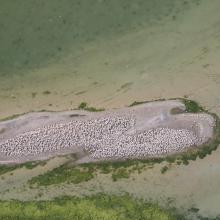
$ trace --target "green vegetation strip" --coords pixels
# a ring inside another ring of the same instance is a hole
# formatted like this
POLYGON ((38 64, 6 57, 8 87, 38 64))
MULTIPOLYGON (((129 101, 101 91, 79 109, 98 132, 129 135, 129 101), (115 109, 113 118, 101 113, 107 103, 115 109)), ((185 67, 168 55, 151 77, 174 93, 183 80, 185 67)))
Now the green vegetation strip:
POLYGON ((181 98, 178 99, 183 102, 186 108, 186 112, 193 113, 205 112, 209 113, 200 105, 198 105, 200 104, 192 100, 181 98))
POLYGON ((198 103, 196 101, 184 98, 172 98, 168 99, 159 99, 148 101, 135 101, 131 104, 128 106, 130 107, 142 104, 153 102, 163 101, 174 100, 178 100, 180 101, 185 105, 186 109, 185 111, 189 113, 208 112, 206 111, 208 110, 206 110, 198 103))
POLYGON ((58 198, 52 201, 31 201, 27 202, 15 201, 0 201, 0 220, 61 220, 94 220, 139 220, 180 220, 185 218, 172 213, 175 211, 161 209, 158 205, 147 203, 141 200, 135 200, 128 195, 118 196, 99 194, 89 197, 80 198, 74 197, 68 197, 58 198))
MULTIPOLYGON (((47 172, 43 174, 32 178, 29 182, 31 186, 35 185, 40 186, 47 186, 55 184, 68 183, 72 183, 76 184, 91 180, 98 174, 105 174, 111 175, 112 181, 116 181, 123 178, 129 178, 131 174, 136 172, 141 173, 144 168, 152 168, 152 164, 156 162, 155 158, 154 160, 147 160, 143 161, 133 160, 129 160, 120 162, 120 161, 115 162, 91 163, 83 164, 75 166, 71 160, 59 167, 47 172)), ((157 158, 157 162, 161 161, 157 158)))
POLYGON ((78 184, 78 183, 88 181, 94 177, 94 172, 92 172, 92 170, 87 168, 83 169, 80 167, 74 168, 76 167, 71 167, 67 164, 65 164, 61 166, 52 170, 53 171, 49 171, 46 173, 32 178, 29 182, 32 186, 32 184, 36 184, 39 186, 45 186, 55 184, 65 183, 63 182, 78 184))
POLYGON ((38 161, 34 162, 29 162, 22 164, 5 165, 0 165, 0 175, 2 175, 6 173, 11 172, 19 168, 23 168, 23 167, 28 169, 32 169, 39 165, 44 166, 46 163, 46 161, 38 161))
POLYGON ((84 110, 92 112, 98 112, 103 111, 106 109, 102 108, 89 107, 87 103, 85 102, 83 102, 79 104, 78 109, 80 110, 84 110))

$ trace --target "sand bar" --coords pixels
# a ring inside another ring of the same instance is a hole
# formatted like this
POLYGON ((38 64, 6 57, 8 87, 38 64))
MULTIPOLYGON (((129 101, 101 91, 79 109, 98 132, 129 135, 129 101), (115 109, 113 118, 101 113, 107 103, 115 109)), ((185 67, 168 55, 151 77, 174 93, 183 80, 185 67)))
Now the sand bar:
POLYGON ((174 108, 178 108, 184 111, 185 107, 181 101, 177 100, 171 100, 167 101, 160 101, 147 103, 135 106, 101 112, 89 112, 81 110, 68 111, 64 112, 47 112, 29 113, 12 120, 0 122, 0 163, 20 163, 33 160, 38 160, 47 159, 54 156, 72 153, 80 155, 79 163, 95 161, 110 160, 119 160, 137 158, 160 157, 185 151, 190 148, 199 146, 205 143, 211 139, 213 135, 213 128, 215 125, 215 120, 211 115, 204 113, 189 113, 171 114, 170 111, 174 108))

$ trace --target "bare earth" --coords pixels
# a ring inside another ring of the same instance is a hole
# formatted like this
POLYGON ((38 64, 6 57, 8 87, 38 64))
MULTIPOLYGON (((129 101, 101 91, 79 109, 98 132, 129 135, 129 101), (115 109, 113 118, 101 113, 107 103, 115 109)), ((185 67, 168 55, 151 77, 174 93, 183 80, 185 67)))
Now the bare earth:
POLYGON ((128 158, 137 158, 156 157, 185 151, 189 148, 193 147, 197 147, 212 138, 215 122, 211 115, 204 113, 195 114, 183 113, 174 115, 169 112, 174 108, 185 109, 184 104, 178 100, 161 101, 152 102, 135 106, 102 112, 90 112, 79 110, 60 112, 49 112, 29 113, 12 120, 6 121, 0 123, 0 163, 22 163, 27 161, 47 159, 57 155, 62 155, 70 153, 75 153, 79 155, 78 163, 107 160, 123 159, 128 158))

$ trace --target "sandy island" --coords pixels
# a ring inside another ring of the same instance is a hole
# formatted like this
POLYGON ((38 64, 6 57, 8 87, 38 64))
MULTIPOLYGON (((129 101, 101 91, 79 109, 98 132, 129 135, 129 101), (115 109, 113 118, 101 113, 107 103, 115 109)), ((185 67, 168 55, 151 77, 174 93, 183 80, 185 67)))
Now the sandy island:
POLYGON ((215 119, 210 115, 206 113, 184 113, 185 105, 179 100, 162 101, 151 102, 131 107, 101 112, 88 112, 83 110, 79 110, 60 112, 47 112, 29 113, 11 120, 0 122, 0 164, 15 163, 22 163, 28 161, 40 160, 47 159, 54 156, 74 153, 79 156, 78 163, 108 160, 117 160, 139 158, 159 157, 183 152, 192 147, 198 147, 209 141, 213 136, 213 131, 215 124, 215 119), (182 110, 182 113, 176 114, 171 114, 171 110, 175 108, 182 110))

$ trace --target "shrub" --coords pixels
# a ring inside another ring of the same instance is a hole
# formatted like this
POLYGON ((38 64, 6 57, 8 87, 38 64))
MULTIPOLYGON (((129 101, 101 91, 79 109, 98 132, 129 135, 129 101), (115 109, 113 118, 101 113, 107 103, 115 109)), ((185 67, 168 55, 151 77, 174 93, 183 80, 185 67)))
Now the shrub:
POLYGON ((169 168, 166 166, 165 166, 161 168, 161 173, 164 174, 169 168))
POLYGON ((89 107, 87 103, 85 102, 84 102, 80 103, 80 105, 78 107, 78 109, 84 110, 92 112, 97 112, 106 110, 103 108, 98 108, 100 109, 93 107, 89 107))
POLYGON ((87 107, 87 103, 85 102, 83 102, 79 104, 78 109, 85 109, 87 107))
POLYGON ((206 110, 196 102, 192 100, 185 99, 181 99, 183 103, 184 103, 186 108, 186 112, 193 113, 203 112, 206 110))

